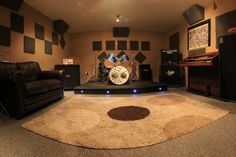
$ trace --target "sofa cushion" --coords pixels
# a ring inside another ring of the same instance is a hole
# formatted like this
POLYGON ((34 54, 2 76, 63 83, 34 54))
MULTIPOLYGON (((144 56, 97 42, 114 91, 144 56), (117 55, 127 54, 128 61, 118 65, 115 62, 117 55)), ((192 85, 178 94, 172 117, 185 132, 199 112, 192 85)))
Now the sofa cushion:
POLYGON ((37 81, 25 82, 25 88, 26 96, 30 96, 38 94, 45 92, 49 91, 48 90, 48 86, 46 82, 41 80, 39 81, 37 81))
POLYGON ((61 88, 62 87, 62 83, 61 80, 55 79, 47 79, 42 81, 46 82, 47 85, 49 90, 58 89, 56 88, 61 88))
POLYGON ((38 74, 41 70, 39 64, 36 62, 30 61, 32 62, 18 62, 17 64, 20 70, 23 71, 24 75, 24 80, 25 82, 30 81, 34 81, 38 79, 38 74))

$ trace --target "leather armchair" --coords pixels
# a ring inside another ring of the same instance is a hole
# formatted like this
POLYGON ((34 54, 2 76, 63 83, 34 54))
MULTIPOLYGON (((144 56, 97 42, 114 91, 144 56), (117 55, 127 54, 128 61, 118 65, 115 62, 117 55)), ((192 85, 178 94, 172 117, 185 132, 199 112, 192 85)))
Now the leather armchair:
POLYGON ((0 62, 0 101, 4 106, 10 115, 14 116, 18 119, 31 112, 44 106, 49 104, 51 102, 63 97, 64 96, 63 77, 63 71, 42 71, 38 63, 36 62, 21 62, 17 63, 9 62, 0 62))

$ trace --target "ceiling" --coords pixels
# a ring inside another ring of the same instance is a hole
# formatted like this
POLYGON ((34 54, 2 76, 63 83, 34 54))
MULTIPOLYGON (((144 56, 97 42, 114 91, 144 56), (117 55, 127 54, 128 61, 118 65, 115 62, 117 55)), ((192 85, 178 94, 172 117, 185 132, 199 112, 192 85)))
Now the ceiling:
POLYGON ((69 32, 74 33, 88 31, 96 31, 111 30, 112 27, 125 26, 130 27, 131 29, 152 31, 165 32, 184 21, 182 14, 185 11, 194 4, 198 4, 203 6, 207 6, 212 3, 213 0, 25 0, 25 2, 41 12, 43 14, 53 20, 62 19, 68 23, 70 27, 69 32), (120 21, 118 24, 115 20, 117 15, 120 15, 120 21))

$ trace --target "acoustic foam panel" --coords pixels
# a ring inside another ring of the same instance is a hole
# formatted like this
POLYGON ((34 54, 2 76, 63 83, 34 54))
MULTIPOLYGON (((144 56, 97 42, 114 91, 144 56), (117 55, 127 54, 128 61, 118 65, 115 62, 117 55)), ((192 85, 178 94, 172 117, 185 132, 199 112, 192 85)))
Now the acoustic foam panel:
POLYGON ((113 40, 111 41, 106 41, 106 50, 115 50, 115 41, 113 40))
POLYGON ((58 45, 58 34, 54 32, 52 32, 52 44, 57 45, 58 45))
POLYGON ((204 13, 205 15, 205 11, 204 7, 201 6, 197 4, 195 4, 188 9, 188 10, 183 13, 184 18, 185 18, 190 25, 191 25, 200 21, 204 19, 205 18, 204 13))
POLYGON ((45 41, 45 54, 53 55, 52 54, 52 43, 48 41, 45 41))
POLYGON ((179 50, 179 41, 180 33, 178 32, 174 34, 169 37, 169 49, 175 49, 179 50))
POLYGON ((118 41, 118 50, 127 50, 127 41, 118 41))
POLYGON ((130 50, 139 50, 139 42, 137 41, 130 41, 130 50))
POLYGON ((148 41, 142 41, 141 44, 141 50, 144 51, 150 51, 150 42, 148 41))
POLYGON ((0 0, 0 5, 2 5, 10 9, 17 11, 19 10, 23 1, 24 0, 0 0))
POLYGON ((53 24, 54 26, 54 31, 61 35, 64 35, 67 30, 68 30, 69 26, 65 21, 61 20, 56 20, 56 22, 55 20, 53 24))
POLYGON ((123 55, 126 55, 124 51, 122 51, 116 56, 119 58, 123 55))
POLYGON ((93 51, 98 51, 102 50, 102 41, 93 41, 93 51))
POLYGON ((45 31, 44 27, 36 23, 35 24, 35 37, 39 39, 44 40, 45 32, 45 31))
POLYGON ((0 45, 5 46, 9 46, 7 47, 11 46, 11 33, 10 28, 8 28, 4 26, 0 26, 0 45))
POLYGON ((217 39, 216 37, 217 42, 216 42, 217 44, 217 48, 218 46, 218 37, 219 37, 228 33, 228 29, 234 27, 236 27, 236 10, 234 10, 224 14, 217 17, 216 18, 216 33, 217 39))
POLYGON ((12 12, 11 13, 11 30, 16 31, 14 32, 22 33, 23 35, 24 31, 24 17, 20 15, 16 14, 12 12))
POLYGON ((60 41, 59 41, 62 48, 64 49, 66 43, 64 38, 65 37, 61 36, 60 41))
POLYGON ((141 53, 143 52, 139 52, 136 56, 135 58, 137 62, 138 61, 140 64, 147 58, 141 53))
POLYGON ((128 37, 129 35, 129 31, 130 31, 129 27, 113 27, 113 37, 128 37))
POLYGON ((107 57, 107 55, 105 51, 101 53, 98 57, 99 60, 101 61, 107 57))
POLYGON ((24 36, 24 52, 34 54, 35 52, 35 39, 27 36, 24 36))

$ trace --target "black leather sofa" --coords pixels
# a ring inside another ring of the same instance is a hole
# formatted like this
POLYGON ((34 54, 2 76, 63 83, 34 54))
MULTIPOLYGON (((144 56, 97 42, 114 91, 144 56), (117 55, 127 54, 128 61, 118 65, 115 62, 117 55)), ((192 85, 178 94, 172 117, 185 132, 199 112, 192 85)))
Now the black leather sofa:
POLYGON ((32 62, 20 62, 16 63, 10 62, 0 62, 0 101, 10 115, 18 119, 35 110, 47 105, 51 102, 63 97, 64 96, 63 77, 63 71, 42 71, 38 63, 30 61, 32 62))

